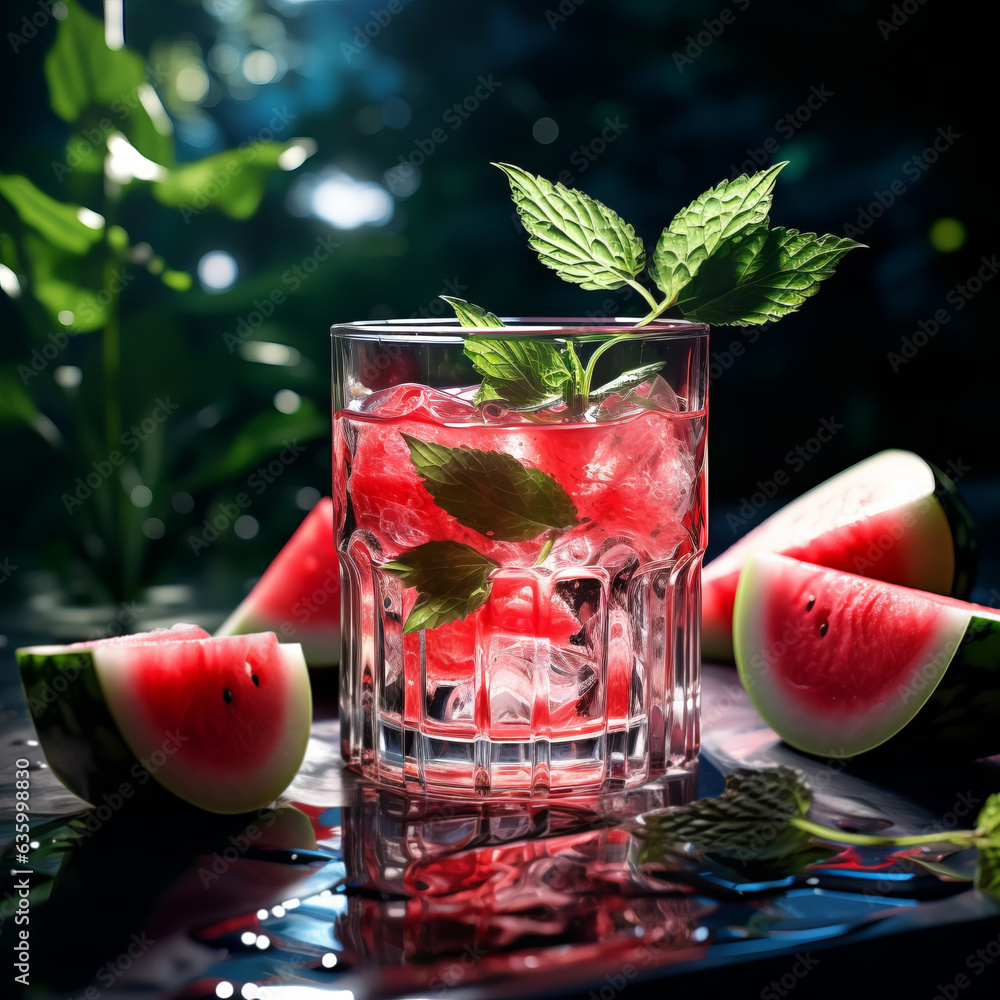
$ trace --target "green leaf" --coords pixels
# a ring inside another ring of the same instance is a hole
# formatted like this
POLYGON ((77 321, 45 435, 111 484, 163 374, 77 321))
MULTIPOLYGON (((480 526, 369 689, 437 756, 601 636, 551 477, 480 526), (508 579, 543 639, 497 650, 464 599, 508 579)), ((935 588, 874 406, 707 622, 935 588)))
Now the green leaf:
POLYGON ((433 628, 465 617, 487 602, 491 588, 490 573, 500 565, 468 545, 449 540, 430 542, 404 551, 398 559, 382 565, 382 569, 400 578, 404 586, 417 588, 419 598, 404 623, 403 632, 408 633, 433 628))
POLYGON ((22 222, 36 231, 49 243, 65 251, 81 255, 85 254, 102 238, 105 220, 81 206, 55 200, 35 186, 33 182, 24 176, 0 174, 0 194, 13 208, 22 222), (80 219, 101 220, 97 228, 86 224, 80 219))
POLYGON ((159 276, 164 285, 176 291, 186 291, 190 289, 192 285, 192 280, 191 273, 169 269, 165 269, 159 276))
POLYGON ((800 770, 781 766, 762 770, 740 769, 728 776, 722 796, 696 800, 686 805, 645 814, 634 832, 641 839, 665 845, 691 842, 700 851, 746 862, 776 859, 802 851, 809 843, 811 835, 792 825, 791 819, 804 817, 812 802, 812 794, 800 770))
POLYGON ((485 335, 472 335, 465 340, 464 352, 471 360, 475 369, 484 377, 482 387, 473 401, 477 404, 489 399, 502 399, 514 406, 529 407, 550 403, 561 398, 567 385, 573 383, 574 373, 571 357, 552 344, 526 336, 501 337, 485 335))
POLYGON ((206 208, 216 208, 232 218, 247 218, 256 211, 263 197, 267 176, 278 168, 278 160, 291 143, 269 141, 250 144, 209 156, 171 169, 164 179, 154 182, 153 193, 161 203, 182 208, 186 220, 206 208))
POLYGON ((766 221, 771 206, 773 189, 778 174, 787 161, 750 176, 743 175, 731 181, 724 181, 703 193, 675 216, 671 223, 663 230, 651 257, 649 271, 651 277, 669 301, 673 301, 684 286, 690 281, 706 258, 710 256, 722 240, 731 238, 747 228, 766 221))
POLYGON ((174 160, 172 126, 146 78, 146 68, 143 58, 127 48, 112 51, 106 44, 103 22, 89 13, 74 0, 65 0, 67 15, 57 26, 56 39, 45 58, 44 68, 52 109, 65 121, 77 125, 86 115, 92 128, 96 124, 105 136, 115 129, 120 130, 139 152, 161 165, 171 165, 174 160))
POLYGON ((453 307, 461 326, 479 328, 503 328, 504 324, 496 315, 483 309, 479 306, 457 297, 442 295, 439 297, 447 302, 453 307))
POLYGON ((778 319, 795 311, 818 290, 821 281, 833 274, 835 266, 849 250, 863 246, 852 240, 831 235, 819 236, 779 227, 770 230, 762 223, 722 241, 683 290, 678 303, 686 318, 715 325, 756 325, 778 319))
POLYGON ((425 441, 403 434, 415 467, 436 504, 464 525, 496 540, 522 542, 553 529, 561 532, 578 523, 577 511, 570 497, 556 480, 540 470, 526 467, 506 453, 458 447, 452 448, 425 441))
POLYGON ((20 423, 32 427, 38 414, 38 408, 25 388, 26 380, 30 380, 34 373, 32 369, 24 365, 20 373, 12 365, 0 368, 0 422, 9 423, 20 423))
POLYGON ((560 277, 588 289, 617 289, 641 272, 645 264, 645 251, 633 228, 600 202, 578 191, 548 181, 511 164, 495 163, 506 175, 510 183, 513 199, 529 237, 529 245, 537 252, 542 263, 555 270, 560 277))
POLYGON ((625 372, 611 381, 594 390, 598 396, 625 392, 653 378, 664 367, 664 362, 660 361, 640 366, 625 372))

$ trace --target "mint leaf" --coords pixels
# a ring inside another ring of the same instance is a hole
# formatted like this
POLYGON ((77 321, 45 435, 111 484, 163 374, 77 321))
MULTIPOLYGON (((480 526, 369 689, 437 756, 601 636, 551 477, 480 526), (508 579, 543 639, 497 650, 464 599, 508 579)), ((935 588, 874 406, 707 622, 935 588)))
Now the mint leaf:
POLYGON ((490 573, 500 565, 468 545, 453 541, 433 541, 405 550, 397 559, 381 565, 381 569, 400 578, 404 586, 417 588, 418 598, 404 624, 403 634, 436 627, 465 617, 487 602, 491 588, 490 573))
POLYGON ((562 279, 589 289, 617 289, 642 272, 645 262, 645 251, 632 226, 628 225, 612 210, 581 192, 548 181, 511 164, 495 163, 506 175, 510 183, 513 199, 529 237, 529 245, 537 252, 542 263, 556 271, 562 279))
POLYGON ((660 361, 637 367, 626 372, 593 391, 599 396, 615 393, 621 393, 640 385, 656 375, 664 367, 664 362, 660 361))
POLYGON ((831 235, 820 236, 779 227, 769 230, 766 224, 759 224, 722 241, 711 256, 705 260, 677 300, 686 318, 715 325, 756 325, 778 319, 793 312, 819 290, 819 282, 833 274, 835 266, 849 250, 863 246, 852 240, 831 235))
POLYGON ((460 298, 443 295, 438 296, 450 304, 454 310, 461 326, 478 328, 487 327, 504 327, 503 322, 494 314, 485 310, 481 307, 460 298))
POLYGON ((732 237, 747 228, 766 221, 771 205, 773 188, 778 174, 787 161, 750 176, 743 175, 731 181, 724 181, 703 193, 677 214, 667 228, 663 230, 651 258, 649 269, 650 276, 669 301, 673 301, 681 290, 694 276, 705 259, 710 256, 721 241, 732 237))
POLYGON ((463 350, 483 379, 482 387, 473 401, 478 404, 488 399, 502 399, 514 406, 531 407, 554 402, 563 396, 568 386, 572 386, 575 373, 570 355, 559 350, 555 345, 528 337, 499 337, 487 335, 472 335, 466 339, 463 350))
POLYGON ((458 447, 450 448, 402 434, 410 450, 411 459, 436 504, 463 524, 495 540, 520 542, 529 540, 549 530, 562 531, 578 523, 577 511, 570 497, 557 481, 540 470, 526 467, 506 453, 458 447))
POLYGON ((1000 900, 1000 792, 989 796, 978 816, 976 824, 976 834, 985 837, 985 843, 980 841, 974 878, 974 885, 982 891, 1000 900))
POLYGON ((696 800, 686 805, 646 814, 641 817, 641 825, 632 831, 641 839, 663 846, 690 842, 698 850, 746 862, 780 858, 803 850, 810 841, 810 834, 793 825, 791 820, 804 817, 812 802, 812 793, 799 770, 781 766, 759 771, 740 769, 728 776, 722 796, 696 800))

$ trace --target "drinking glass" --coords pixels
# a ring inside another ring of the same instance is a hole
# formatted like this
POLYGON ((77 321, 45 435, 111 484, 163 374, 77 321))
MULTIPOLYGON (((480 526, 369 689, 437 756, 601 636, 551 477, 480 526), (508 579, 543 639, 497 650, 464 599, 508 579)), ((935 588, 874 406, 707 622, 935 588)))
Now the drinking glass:
POLYGON ((332 328, 334 416, 333 440, 335 533, 342 578, 341 732, 343 757, 367 778, 404 789, 463 797, 586 795, 634 787, 696 760, 699 748, 701 569, 706 537, 707 326, 663 320, 635 329, 634 320, 522 319, 492 330, 421 320, 348 323, 332 328))

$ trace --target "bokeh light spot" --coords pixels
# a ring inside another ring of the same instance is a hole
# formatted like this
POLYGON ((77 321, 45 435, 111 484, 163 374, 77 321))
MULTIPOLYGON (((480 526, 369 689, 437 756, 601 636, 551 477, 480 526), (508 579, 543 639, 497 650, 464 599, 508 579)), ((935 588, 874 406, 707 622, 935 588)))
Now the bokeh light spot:
POLYGON ((238 265, 232 255, 224 251, 211 251, 203 256, 198 263, 197 270, 200 283, 205 290, 211 292, 220 292, 229 288, 236 282, 239 272, 238 265))
POLYGON ((934 222, 930 228, 929 239, 933 249, 943 253, 949 253, 957 251, 965 244, 967 236, 966 228, 960 220, 950 217, 942 217, 934 222))
POLYGON ((259 528, 259 523, 256 518, 250 515, 243 515, 234 522, 234 531, 237 536, 242 539, 247 540, 254 538, 258 534, 259 528))
POLYGON ((535 121, 532 130, 532 134, 534 139, 541 144, 549 144, 555 141, 559 134, 559 127, 556 121, 549 117, 543 117, 535 121))

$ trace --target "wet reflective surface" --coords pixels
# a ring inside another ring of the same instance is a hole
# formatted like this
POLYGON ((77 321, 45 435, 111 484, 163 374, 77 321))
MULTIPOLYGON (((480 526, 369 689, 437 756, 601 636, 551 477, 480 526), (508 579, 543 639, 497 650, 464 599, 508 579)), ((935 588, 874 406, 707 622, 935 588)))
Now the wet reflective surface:
MULTIPOLYGON (((336 720, 322 698, 306 765, 278 808, 235 819, 194 812, 155 818, 110 801, 88 810, 58 786, 41 761, 27 721, 13 712, 4 723, 6 757, 32 760, 32 850, 25 866, 8 849, 3 863, 18 872, 4 890, 2 938, 5 953, 17 930, 18 880, 29 886, 32 994, 55 998, 104 994, 153 997, 289 997, 320 991, 333 997, 591 995, 610 1000, 628 986, 631 997, 716 973, 738 975, 747 996, 813 974, 809 994, 872 939, 886 954, 922 960, 921 933, 940 943, 950 928, 956 956, 927 975, 972 977, 965 997, 1000 973, 1000 960, 973 977, 975 946, 1000 950, 1000 907, 969 887, 975 853, 919 848, 888 850, 822 846, 780 865, 737 870, 684 846, 648 859, 623 822, 642 811, 721 792, 724 773, 738 766, 791 763, 804 769, 816 793, 813 819, 852 830, 906 833, 972 825, 980 801, 1000 784, 993 761, 950 770, 908 769, 887 763, 866 770, 804 758, 777 742, 746 701, 731 669, 706 669, 705 748, 698 770, 677 775, 652 788, 600 799, 477 804, 406 797, 358 782, 340 766, 336 720)), ((4 809, 13 801, 9 771, 3 774, 4 809)), ((1 839, 13 838, 9 811, 1 839)))

